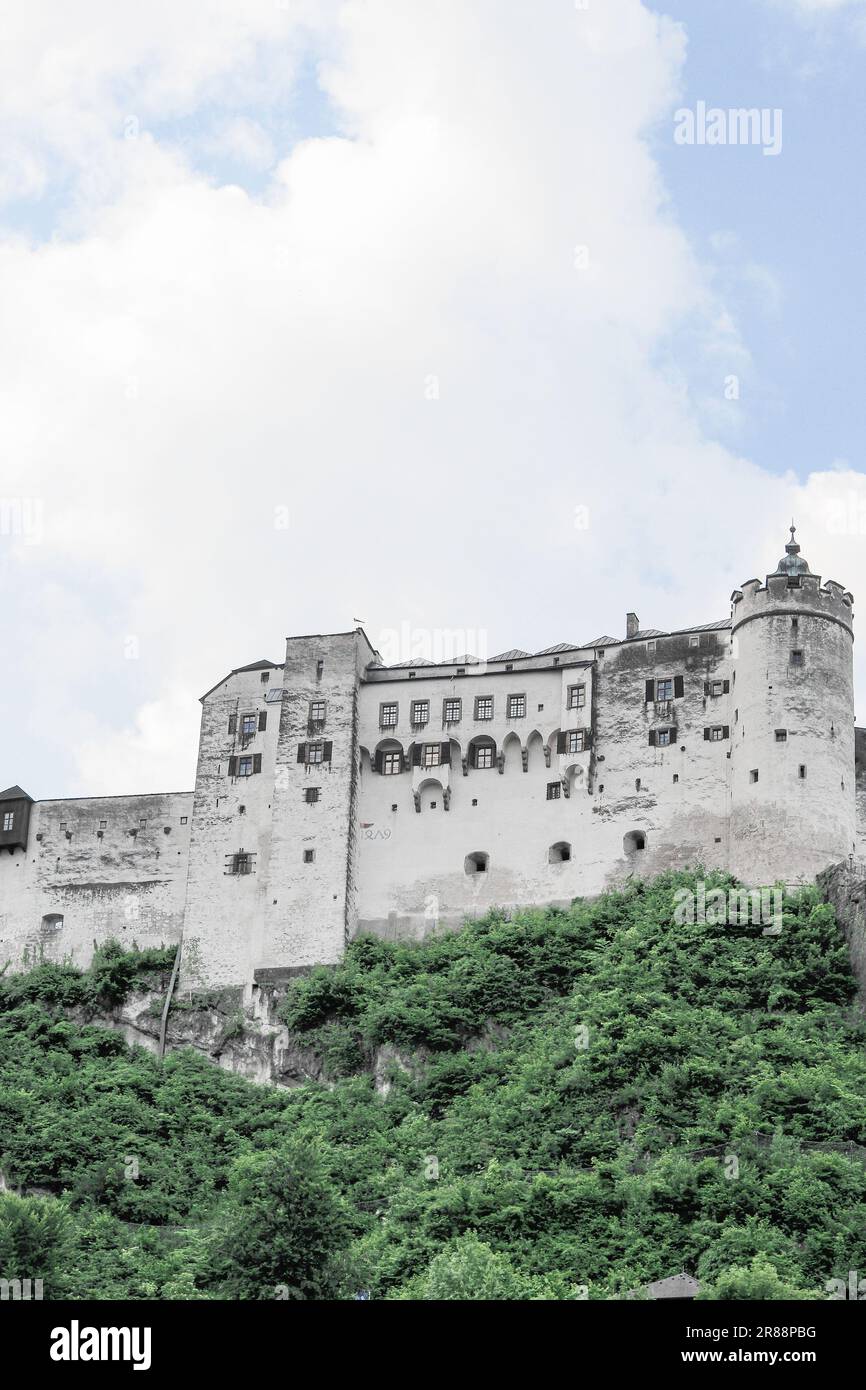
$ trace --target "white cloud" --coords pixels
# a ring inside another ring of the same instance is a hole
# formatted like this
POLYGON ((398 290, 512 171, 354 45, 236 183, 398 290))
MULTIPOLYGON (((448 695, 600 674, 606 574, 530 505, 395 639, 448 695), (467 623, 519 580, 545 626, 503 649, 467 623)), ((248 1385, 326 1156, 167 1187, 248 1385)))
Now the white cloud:
MULTIPOLYGON (((680 28, 627 0, 582 12, 558 4, 528 25, 524 5, 491 0, 406 4, 347 5, 314 39, 344 137, 310 140, 285 151, 266 199, 210 183, 146 128, 132 141, 107 128, 105 112, 181 110, 249 89, 255 69, 274 75, 274 52, 250 58, 254 44, 290 55, 309 41, 305 27, 272 6, 217 6, 212 34, 182 6, 136 11, 129 28, 81 48, 71 20, 29 39, 48 65, 29 104, 18 89, 41 152, 47 123, 37 108, 49 83, 78 129, 58 158, 76 177, 76 238, 32 247, 10 240, 0 251, 0 289, 6 317, 0 360, 6 453, 0 494, 44 500, 44 542, 6 541, 7 649, 22 653, 1 697, 10 713, 27 708, 33 730, 5 749, 7 776, 39 795, 189 787, 198 707, 179 713, 189 692, 205 690, 232 667, 266 655, 280 661, 285 633, 347 629, 361 613, 371 635, 396 626, 486 630, 492 650, 621 631, 627 607, 660 628, 724 616, 732 587, 779 557, 790 508, 832 483, 771 475, 708 440, 668 346, 680 332, 719 365, 719 410, 725 374, 745 358, 734 324, 673 218, 646 138, 674 105, 685 45, 680 28), (83 110, 76 80, 97 53, 96 77, 83 110), (589 530, 574 529, 575 506, 589 507, 589 530), (123 655, 129 634, 140 644, 135 662, 123 655), (103 126, 91 147, 93 105, 103 126), (202 42, 184 69, 185 46, 202 42)), ((802 545, 814 568, 841 555, 836 540, 803 524, 802 545)), ((842 580, 854 588, 865 564, 852 545, 842 580)))

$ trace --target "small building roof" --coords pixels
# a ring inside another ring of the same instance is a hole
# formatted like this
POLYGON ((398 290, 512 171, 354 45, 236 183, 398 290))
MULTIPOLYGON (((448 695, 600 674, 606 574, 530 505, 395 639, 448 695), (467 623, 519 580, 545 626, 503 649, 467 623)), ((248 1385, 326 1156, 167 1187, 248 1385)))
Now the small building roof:
POLYGON ((492 662, 508 661, 530 657, 533 654, 521 649, 509 649, 488 659, 492 662))
POLYGON ((32 797, 16 784, 8 788, 0 793, 0 801, 20 800, 33 801, 32 797))

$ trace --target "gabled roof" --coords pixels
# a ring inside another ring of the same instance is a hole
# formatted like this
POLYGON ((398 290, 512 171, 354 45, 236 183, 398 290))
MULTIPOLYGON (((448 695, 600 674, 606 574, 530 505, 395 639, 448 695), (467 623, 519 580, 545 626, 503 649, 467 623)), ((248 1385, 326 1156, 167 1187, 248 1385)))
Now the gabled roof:
POLYGON ((668 635, 665 631, 651 628, 638 630, 629 640, 648 639, 668 635))
POLYGON ((446 666, 474 664, 481 664, 479 658, 472 654, 468 653, 463 654, 440 662, 437 664, 446 666))
POLYGON ((560 653, 572 650, 582 650, 577 644, 566 642, 560 642, 539 651, 534 654, 537 656, 560 653))
POLYGON ((680 635, 684 633, 723 630, 731 627, 731 618, 726 618, 712 622, 698 625, 694 625, 676 630, 670 635, 680 635))
POLYGON ((530 657, 530 653, 521 649, 511 649, 490 658, 489 661, 494 662, 507 661, 530 657))
POLYGON ((615 638, 604 635, 583 644, 581 645, 585 648, 616 645, 620 643, 621 639, 615 638))
POLYGON ((200 698, 200 702, 204 701, 208 696, 232 676, 237 674, 259 670, 269 670, 282 669, 282 666, 265 659, 260 659, 259 661, 253 662, 241 667, 233 668, 227 675, 217 682, 200 698))
MULTIPOLYGON (((406 660, 389 666, 384 669, 396 670, 417 667, 431 667, 437 664, 431 660, 419 657, 406 660)), ((383 663, 369 663, 372 665, 381 667, 383 663)))
POLYGON ((0 793, 0 801, 23 800, 32 802, 33 798, 28 795, 19 785, 13 785, 0 793))

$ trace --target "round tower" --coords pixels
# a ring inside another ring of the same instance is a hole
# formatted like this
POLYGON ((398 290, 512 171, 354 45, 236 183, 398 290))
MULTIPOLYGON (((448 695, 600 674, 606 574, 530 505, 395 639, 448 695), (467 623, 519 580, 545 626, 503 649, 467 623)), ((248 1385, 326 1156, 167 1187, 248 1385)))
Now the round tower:
POLYGON ((840 585, 812 574, 799 549, 793 524, 785 555, 763 585, 753 578, 732 594, 732 624, 730 870, 747 885, 812 880, 818 871, 848 856, 855 847, 854 728, 852 595, 840 585))

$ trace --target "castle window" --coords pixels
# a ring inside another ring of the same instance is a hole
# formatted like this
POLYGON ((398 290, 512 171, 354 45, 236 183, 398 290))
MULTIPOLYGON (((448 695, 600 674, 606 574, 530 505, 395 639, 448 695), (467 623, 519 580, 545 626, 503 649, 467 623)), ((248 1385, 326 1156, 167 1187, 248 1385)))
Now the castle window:
POLYGON ((567 709, 583 708, 585 705, 585 684, 569 685, 567 697, 567 709))
POLYGON ((603 658, 605 655, 605 649, 600 648, 596 650, 598 658, 603 658))
POLYGON ((798 629, 798 617, 793 617, 791 621, 791 628, 795 633, 798 629))
POLYGON ((270 673, 266 671, 263 671, 260 676, 260 680, 262 684, 268 683, 270 678, 270 673))
POLYGON ((476 852, 467 855, 464 861, 464 870, 467 875, 472 875, 487 872, 489 864, 489 854, 482 852, 476 852))
POLYGON ((319 680, 322 678, 324 665, 324 660, 320 658, 317 660, 316 667, 316 679, 319 680))
POLYGON ((413 670, 408 673, 408 679, 415 679, 417 673, 413 670))
POLYGON ((557 780, 558 781, 547 783, 547 800, 551 800, 560 799, 562 787, 561 786, 561 782, 557 780))
POLYGON ((506 663, 506 664, 505 668, 506 672, 513 671, 513 663, 506 663))
POLYGON ((799 765, 798 775, 801 780, 806 778, 806 765, 799 765))
POLYGON ((398 721, 398 704, 393 702, 387 702, 380 705, 380 728, 384 729, 397 726, 398 721))
POLYGON ((412 702, 411 711, 411 722, 414 727, 420 727, 426 725, 429 721, 429 700, 416 700, 412 702))
POLYGON ((567 842, 558 842, 551 846, 548 852, 548 863, 556 863, 569 862, 571 859, 571 845, 567 842))
POLYGON ((105 820, 100 820, 99 824, 99 828, 104 830, 107 826, 107 821, 105 820))
POLYGON ((495 746, 491 743, 482 743, 473 745, 472 752, 473 766, 478 769, 490 769, 494 766, 495 746))
POLYGON ((728 726, 712 726, 704 730, 705 740, 712 741, 722 741, 728 737, 729 731, 728 726))
POLYGON ((462 706, 462 700, 458 698, 456 699, 446 699, 443 703, 443 724, 450 724, 459 722, 461 718, 462 706))
POLYGON ((466 667, 458 667, 456 674, 459 676, 464 676, 466 673, 466 667))
POLYGON ((326 717, 326 702, 323 700, 315 700, 310 702, 309 715, 309 720, 312 725, 320 725, 324 724, 326 717))
POLYGON ((656 680, 655 700, 659 702, 670 701, 673 697, 673 680, 669 679, 656 680))
POLYGON ((423 768, 430 768, 440 766, 441 762, 441 746, 437 743, 429 743, 423 745, 422 764, 423 768))
POLYGON ((252 756, 239 757, 237 768, 237 776, 242 777, 252 775, 252 756))
POLYGON ((678 783, 679 779, 679 775, 675 772, 672 779, 674 784, 678 783))
MULTIPOLYGON (((261 754, 255 754, 251 756, 230 757, 228 763, 228 776, 232 778, 249 776, 261 772, 262 762, 261 754)), ((140 822, 144 828, 145 822, 140 822)))
POLYGON ((139 824, 140 828, 145 829, 147 824, 146 819, 140 819, 139 824))
POLYGON ((492 696, 478 696, 475 700, 475 721, 481 721, 492 720, 494 712, 494 702, 492 696))
POLYGON ((320 788, 316 786, 312 787, 308 787, 304 789, 304 797, 306 804, 314 804, 318 802, 320 798, 320 788))
POLYGON ((526 716, 526 698, 525 694, 519 694, 517 695, 509 695, 507 701, 507 716, 510 718, 521 718, 526 716))
POLYGON ((61 831, 65 831, 67 827, 67 823, 65 822, 60 822, 59 828, 61 831))
POLYGON ((58 913, 50 913, 43 916, 41 924, 43 932, 54 932, 58 931, 63 927, 64 919, 63 915, 58 913))
POLYGON ((3 831, 10 831, 13 829, 14 821, 14 812, 6 812, 3 816, 3 831))
POLYGON ((574 753, 580 751, 584 751, 585 743, 584 730, 573 730, 566 733, 567 753, 574 753))
POLYGON ((303 863, 313 863, 315 859, 315 849, 305 849, 303 852, 303 863))
POLYGON ((710 686, 709 693, 711 697, 716 698, 725 693, 725 687, 726 683, 721 680, 715 680, 709 683, 710 686))
POLYGON ((245 875, 254 872, 254 864, 255 854, 240 849, 237 853, 226 856, 226 866, 225 873, 231 875, 245 875))
POLYGON ((646 842, 645 832, 635 830, 626 833, 623 839, 623 850, 626 855, 645 850, 646 842))
POLYGON ((749 775, 750 783, 757 783, 759 779, 759 769, 751 769, 749 775))
POLYGON ((184 816, 180 817, 180 824, 185 826, 188 822, 188 817, 184 816))
POLYGON ((255 734, 256 730, 256 716, 253 714, 243 716, 241 730, 243 736, 251 736, 255 734))
POLYGON ((403 769, 403 756, 401 751, 392 751, 384 751, 381 758, 381 770, 383 775, 393 775, 401 773, 403 769))
POLYGON ((804 655, 802 650, 798 649, 792 649, 790 653, 790 664, 793 666, 802 666, 804 663, 804 655))
POLYGON ((324 743, 321 741, 312 741, 306 745, 306 756, 305 761, 309 764, 321 764, 324 760, 324 743))
POLYGON ((472 801, 472 806, 477 808, 478 802, 477 798, 473 798, 472 801))
POLYGON ((641 778, 636 778, 635 781, 635 789, 638 793, 641 789, 641 778))
POLYGON ((775 729, 775 739, 776 743, 786 742, 787 738, 787 729, 775 729))
POLYGON ((699 636, 693 635, 689 637, 689 647, 698 647, 700 642, 699 636))
POLYGON ((676 743, 677 729, 676 727, 663 728, 653 729, 649 731, 648 741, 650 746, 663 747, 671 746, 676 743))

